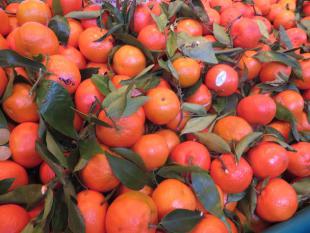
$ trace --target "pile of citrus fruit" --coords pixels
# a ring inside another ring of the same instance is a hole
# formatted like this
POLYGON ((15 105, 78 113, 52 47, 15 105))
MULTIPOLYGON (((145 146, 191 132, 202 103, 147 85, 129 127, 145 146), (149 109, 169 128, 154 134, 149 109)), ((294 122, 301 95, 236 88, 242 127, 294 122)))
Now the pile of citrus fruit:
POLYGON ((297 0, 163 0, 143 1, 129 0, 107 1, 57 0, 3 0, 0 5, 0 233, 44 233, 220 233, 261 232, 273 225, 291 219, 297 212, 310 204, 310 2, 297 0))

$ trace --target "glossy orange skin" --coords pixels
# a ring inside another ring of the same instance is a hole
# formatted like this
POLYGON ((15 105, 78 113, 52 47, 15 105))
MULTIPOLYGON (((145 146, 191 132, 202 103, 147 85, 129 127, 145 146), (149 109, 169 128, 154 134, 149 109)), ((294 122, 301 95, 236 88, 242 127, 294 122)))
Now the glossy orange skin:
POLYGON ((204 216, 204 217, 194 228, 190 233, 228 233, 227 227, 225 225, 220 219, 210 214, 208 214, 204 216))
POLYGON ((212 104, 212 95, 210 91, 205 84, 201 84, 199 88, 190 96, 186 98, 186 102, 197 104, 204 106, 206 110, 209 110, 212 104))
POLYGON ((294 48, 299 47, 302 45, 307 43, 307 36, 306 32, 303 29, 295 27, 293 28, 287 29, 286 32, 294 48))
POLYGON ((29 184, 28 183, 28 175, 24 167, 23 167, 17 163, 14 162, 9 160, 5 160, 7 161, 0 161, 0 180, 9 179, 9 178, 13 178, 15 179, 9 189, 9 191, 11 191, 21 186, 29 184))
POLYGON ((251 50, 247 50, 241 58, 238 64, 238 66, 241 70, 241 72, 247 72, 247 77, 250 81, 251 80, 258 76, 260 71, 262 67, 261 63, 258 60, 252 57, 258 52, 251 50))
POLYGON ((222 11, 220 17, 221 17, 220 24, 225 27, 227 27, 238 18, 242 15, 242 13, 241 9, 236 7, 233 5, 226 8, 226 9, 222 11))
POLYGON ((148 195, 135 191, 131 191, 123 194, 119 196, 113 201, 108 209, 106 216, 106 232, 109 233, 156 233, 156 228, 149 226, 152 225, 157 224, 158 221, 157 210, 153 200, 148 195))
POLYGON ((133 46, 129 45, 123 45, 123 46, 119 48, 116 52, 113 57, 113 68, 116 73, 120 75, 126 75, 130 77, 133 77, 140 73, 146 66, 146 59, 144 55, 141 51, 141 50, 133 46))
POLYGON ((275 178, 270 180, 266 186, 261 192, 258 196, 257 200, 257 204, 256 211, 259 216, 265 220, 271 222, 275 222, 284 221, 292 217, 296 211, 298 206, 298 202, 297 195, 293 187, 284 180, 280 178, 275 178))
POLYGON ((8 81, 7 77, 3 69, 4 68, 0 68, 0 97, 2 96, 6 88, 8 81))
MULTIPOLYGON (((129 116, 117 119, 113 119, 113 120, 118 128, 117 129, 113 127, 109 128, 97 125, 96 128, 96 134, 99 140, 104 144, 108 146, 115 147, 130 147, 134 145, 144 133, 145 114, 141 107, 138 111, 129 116)), ((113 126, 111 119, 107 117, 104 111, 101 111, 98 118, 103 121, 113 126)))
POLYGON ((0 34, 4 36, 8 34, 11 30, 11 28, 9 20, 9 16, 1 9, 0 10, 0 22, 1 20, 0 29, 0 34))
POLYGON ((54 55, 49 57, 47 64, 47 70, 52 74, 47 77, 48 80, 52 80, 60 84, 61 85, 71 94, 75 92, 81 81, 81 77, 80 72, 76 64, 69 60, 65 57, 61 55, 54 55))
POLYGON ((9 47, 8 41, 0 34, 0 49, 8 49, 9 47))
POLYGON ((310 176, 310 143, 308 142, 300 142, 292 145, 292 147, 298 152, 291 152, 291 151, 287 153, 288 155, 289 160, 288 171, 294 175, 300 177, 305 177, 310 176))
POLYGON ((46 26, 52 15, 49 7, 45 2, 38 0, 25 0, 20 3, 18 7, 16 15, 18 22, 20 26, 26 23, 27 22, 36 22, 42 24, 46 26))
POLYGON ((114 38, 111 35, 104 39, 103 41, 99 42, 93 42, 100 38, 107 33, 107 30, 99 28, 100 27, 90 27, 85 30, 80 34, 79 41, 79 48, 82 54, 89 60, 93 62, 103 63, 107 63, 108 56, 113 47, 114 38))
POLYGON ((92 190, 86 190, 79 192, 77 195, 77 205, 80 211, 84 221, 85 225, 85 232, 88 233, 104 233, 105 231, 105 219, 108 206, 104 196, 100 193, 92 190))
POLYGON ((255 6, 261 10, 261 11, 264 16, 268 14, 270 10, 271 4, 270 5, 270 0, 255 0, 253 1, 255 6))
POLYGON ((253 48, 257 46, 261 37, 261 34, 258 26, 255 20, 247 18, 241 18, 233 23, 231 29, 230 34, 233 39, 233 43, 235 47, 248 48, 253 48))
POLYGON ((287 10, 285 10, 282 12, 274 18, 274 20, 273 24, 276 29, 278 29, 281 24, 285 29, 288 29, 294 27, 296 24, 295 16, 294 12, 287 10))
MULTIPOLYGON (((101 63, 89 62, 86 67, 87 68, 97 68, 99 69, 98 72, 99 75, 103 75, 107 74, 107 73, 109 70, 107 64, 101 63)), ((89 78, 91 78, 90 76, 89 78)))
POLYGON ((14 29, 7 35, 6 40, 0 35, 0 48, 3 49, 10 49, 16 51, 16 42, 15 37, 16 39, 17 32, 19 29, 20 28, 15 28, 17 29, 14 29), (5 41, 2 41, 2 37, 3 39, 5 41))
POLYGON ((80 51, 75 48, 71 46, 67 46, 67 47, 60 46, 59 50, 59 54, 65 57, 70 61, 76 64, 76 65, 79 69, 83 69, 86 68, 86 62, 85 58, 80 51))
POLYGON ((165 140, 167 144, 170 153, 179 143, 180 145, 180 139, 176 133, 172 130, 168 129, 163 129, 161 130, 156 132, 156 134, 158 134, 162 136, 165 140))
MULTIPOLYGON (((101 104, 105 96, 98 90, 96 86, 92 81, 91 79, 84 79, 78 87, 75 94, 75 103, 77 110, 87 115, 90 111, 91 107, 96 100, 97 98, 101 104)), ((96 105, 95 109, 94 107, 94 112, 98 111, 100 106, 96 105)))
POLYGON ((181 110, 173 120, 169 121, 166 125, 166 127, 176 132, 180 132, 183 129, 190 118, 190 116, 189 112, 183 111, 181 110))
MULTIPOLYGON (((119 181, 115 176, 113 172, 105 155, 106 154, 96 154, 90 159, 85 167, 81 170, 80 175, 81 179, 86 186, 91 189, 100 192, 106 192, 111 190, 116 187, 119 183, 119 181)), ((104 151, 108 151, 106 146, 101 145, 101 147, 104 151)))
POLYGON ((147 170, 151 171, 156 169, 164 165, 168 157, 169 153, 169 149, 164 137, 161 136, 157 134, 148 134, 144 135, 136 142, 132 148, 142 159, 147 169, 147 170))
POLYGON ((291 128, 290 123, 283 121, 275 121, 268 125, 268 126, 275 129, 276 130, 286 139, 284 140, 288 140, 289 139, 290 131, 291 133, 291 128))
POLYGON ((13 160, 21 165, 26 168, 31 168, 35 167, 41 163, 42 161, 41 157, 35 148, 35 144, 39 137, 38 133, 39 125, 36 123, 29 122, 25 122, 20 124, 13 129, 10 136, 9 145, 12 155, 13 160))
POLYGON ((267 16, 267 17, 271 22, 274 21, 274 20, 278 14, 279 16, 284 10, 285 12, 285 8, 283 8, 283 6, 277 3, 278 4, 273 4, 270 6, 270 10, 267 16))
POLYGON ((295 116, 296 117, 297 125, 297 130, 300 131, 310 131, 310 122, 308 120, 307 114, 305 112, 301 112, 301 113, 295 116))
POLYGON ((235 116, 227 116, 221 119, 216 123, 213 131, 220 136, 225 140, 230 143, 232 143, 232 141, 237 142, 249 134, 253 131, 250 125, 243 118, 235 116))
POLYGON ((289 161, 288 157, 287 152, 284 148, 277 144, 272 142, 264 142, 251 149, 248 153, 248 160, 253 170, 255 176, 261 178, 265 178, 269 177, 273 178, 280 175, 287 169, 289 161))
POLYGON ((137 38, 147 49, 152 50, 164 50, 166 47, 166 37, 164 33, 160 31, 159 30, 155 24, 151 24, 142 28, 142 29, 139 33, 138 37, 137 38))
POLYGON ((67 20, 69 25, 70 31, 70 32, 67 44, 70 46, 76 47, 78 46, 78 42, 80 34, 83 32, 83 29, 79 21, 69 18, 67 20))
POLYGON ((197 20, 188 18, 189 19, 183 19, 178 22, 176 30, 178 33, 182 32, 186 33, 191 36, 202 36, 203 32, 203 28, 201 23, 198 21, 197 20))
MULTIPOLYGON (((60 0, 60 3, 63 15, 67 14, 72 11, 80 11, 82 8, 83 1, 81 0, 60 0)), ((52 10, 52 4, 53 0, 47 0, 47 3, 52 10)))
POLYGON ((263 64, 263 65, 259 75, 261 82, 265 82, 274 81, 276 78, 278 73, 280 72, 287 76, 290 76, 291 72, 291 67, 289 67, 284 64, 277 62, 271 62, 263 64))
POLYGON ((152 194, 152 198, 157 206, 159 219, 163 218, 167 214, 176 209, 182 209, 195 210, 196 206, 196 198, 194 194, 190 188, 186 185, 178 180, 174 179, 166 179, 159 184, 155 189, 152 194))
POLYGON ((141 4, 136 7, 133 18, 133 26, 132 24, 133 30, 134 32, 138 33, 145 27, 149 25, 154 24, 154 21, 151 15, 151 10, 146 6, 141 4))
MULTIPOLYGON (((153 188, 152 188, 149 186, 145 185, 142 189, 138 190, 140 192, 145 194, 149 196, 151 196, 152 192, 153 192, 153 188)), ((130 189, 127 187, 123 185, 121 185, 119 190, 119 194, 123 194, 127 192, 136 191, 131 189, 130 189)))
POLYGON ((281 92, 275 96, 275 102, 280 104, 287 108, 289 110, 296 116, 302 112, 304 107, 304 102, 303 98, 298 92, 291 90, 286 90, 281 92))
POLYGON ((211 161, 210 155, 208 149, 202 144, 198 142, 192 141, 185 141, 176 146, 171 153, 170 158, 172 161, 178 164, 186 166, 197 166, 205 170, 209 170, 211 161))
POLYGON ((307 60, 301 61, 300 64, 302 70, 302 74, 303 80, 295 80, 295 82, 298 88, 303 90, 307 90, 310 89, 310 61, 309 59, 307 60))
POLYGON ((215 8, 216 6, 220 7, 220 12, 224 11, 224 10, 232 5, 232 0, 210 0, 209 3, 212 8, 215 8))
POLYGON ((52 30, 45 26, 39 23, 35 22, 29 22, 24 24, 17 30, 15 38, 16 48, 17 52, 24 56, 29 57, 36 56, 40 54, 47 55, 52 55, 58 53, 59 44, 58 40, 55 34, 52 30))
POLYGON ((19 5, 19 3, 18 2, 15 2, 8 4, 5 8, 6 11, 10 13, 15 13, 16 15, 19 5))
POLYGON ((10 118, 16 122, 20 123, 25 122, 37 122, 39 119, 37 106, 35 102, 35 98, 34 94, 30 96, 29 91, 31 90, 31 86, 27 84, 23 83, 18 83, 13 86, 13 90, 11 96, 10 96, 4 101, 2 106, 4 111, 10 118))
POLYGON ((276 114, 276 105, 273 99, 270 97, 266 95, 258 94, 259 95, 254 95, 248 96, 244 98, 238 103, 237 108, 237 114, 251 124, 256 125, 266 125, 270 123, 272 121, 276 114))
MULTIPOLYGON (((97 19, 95 18, 92 18, 88 19, 83 19, 81 20, 81 24, 84 29, 86 29, 90 27, 97 27, 97 19)), ((85 7, 84 7, 83 11, 99 11, 101 8, 102 7, 98 4, 92 4, 85 7)), ((108 18, 108 13, 104 12, 102 15, 102 23, 105 24, 107 22, 108 18)))
POLYGON ((30 219, 26 210, 23 208, 17 205, 13 204, 2 204, 4 205, 0 205, 0 220, 1 218, 0 227, 0 232, 3 233, 17 233, 22 232, 22 231, 28 223, 30 219))
POLYGON ((46 162, 43 162, 40 166, 39 172, 40 176, 40 181, 41 179, 42 184, 47 184, 52 180, 54 179, 56 175, 55 174, 54 172, 46 162))
POLYGON ((205 76, 205 83, 207 87, 211 90, 215 91, 219 96, 228 96, 236 92, 238 88, 238 83, 239 81, 238 74, 231 66, 224 64, 219 64, 214 66, 209 70, 208 71, 205 76))
POLYGON ((253 177, 253 173, 252 169, 248 163, 242 156, 237 164, 234 157, 232 154, 223 154, 220 158, 222 162, 218 159, 214 159, 211 164, 210 174, 216 184, 226 193, 239 193, 245 190, 249 186, 251 182, 253 177), (224 163, 225 167, 222 167, 224 163))
POLYGON ((166 88, 161 87, 157 87, 148 91, 147 95, 149 99, 144 105, 144 110, 147 118, 154 123, 157 124, 161 125, 166 124, 173 120, 176 117, 180 110, 180 102, 176 94, 171 90, 166 88))
POLYGON ((195 60, 191 58, 182 57, 173 61, 173 66, 175 69, 179 77, 179 82, 181 87, 186 88, 184 87, 189 87, 193 85, 199 80, 201 72, 201 69, 199 63, 195 60))
POLYGON ((76 131, 79 132, 81 128, 83 123, 82 119, 79 115, 79 114, 75 112, 74 114, 73 125, 76 131))

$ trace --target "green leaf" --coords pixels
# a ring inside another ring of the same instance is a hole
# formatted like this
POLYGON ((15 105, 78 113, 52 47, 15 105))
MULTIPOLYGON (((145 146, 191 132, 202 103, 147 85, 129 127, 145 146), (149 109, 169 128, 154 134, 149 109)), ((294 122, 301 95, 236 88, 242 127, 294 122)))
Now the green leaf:
POLYGON ((200 133, 198 132, 193 134, 198 137, 198 140, 203 144, 210 150, 217 153, 231 153, 231 149, 229 145, 226 141, 216 134, 212 133, 200 133))
POLYGON ((183 102, 182 108, 185 112, 186 111, 197 114, 198 115, 206 115, 207 113, 207 112, 204 106, 203 105, 191 103, 185 102, 184 104, 183 102))
POLYGON ((238 162, 239 161, 243 154, 248 150, 250 146, 254 144, 260 139, 263 134, 264 133, 258 132, 253 132, 244 137, 236 146, 235 150, 235 154, 237 158, 238 162))
POLYGON ((0 194, 4 194, 4 193, 8 192, 9 189, 13 183, 15 179, 16 178, 6 178, 8 179, 4 179, 0 180, 0 194))
POLYGON ((46 146, 42 143, 38 141, 36 141, 36 150, 40 155, 42 158, 49 166, 54 172, 61 182, 61 183, 65 184, 63 170, 59 164, 57 164, 57 160, 56 159, 48 150, 46 146))
POLYGON ((52 0, 52 8, 54 15, 63 15, 63 12, 61 4, 61 0, 52 0))
POLYGON ((265 24, 262 20, 256 20, 258 26, 261 34, 262 36, 268 39, 269 37, 269 33, 267 28, 265 24))
POLYGON ((80 70, 81 76, 83 80, 88 79, 86 78, 91 78, 93 74, 94 75, 98 74, 99 70, 99 67, 89 67, 91 68, 87 68, 80 70))
POLYGON ((276 118, 279 120, 286 121, 290 123, 291 124, 292 132, 293 135, 296 140, 296 141, 300 141, 300 136, 298 132, 297 127, 296 120, 293 114, 284 106, 278 103, 277 102, 276 118))
POLYGON ((77 134, 73 126, 74 113, 73 108, 73 102, 70 95, 66 89, 56 82, 47 80, 43 80, 37 90, 37 103, 39 107, 39 111, 45 121, 52 127, 61 133, 69 137, 73 138, 77 138, 77 134))
POLYGON ((173 65, 173 64, 169 58, 167 62, 168 69, 174 78, 177 80, 179 79, 179 76, 176 70, 173 65))
POLYGON ((102 108, 106 108, 107 114, 109 117, 113 117, 120 118, 123 114, 126 108, 128 93, 127 91, 128 87, 126 86, 124 86, 114 91, 107 95, 102 104, 102 108))
POLYGON ((67 227, 68 213, 68 209, 64 200, 64 195, 63 190, 57 190, 59 191, 55 192, 54 210, 51 221, 51 225, 53 230, 53 233, 64 232, 65 228, 67 227))
POLYGON ((228 194, 227 199, 227 203, 233 202, 237 202, 241 200, 245 197, 246 193, 247 192, 242 192, 240 193, 232 194, 228 194))
POLYGON ((310 177, 307 177, 303 178, 297 181, 292 184, 293 187, 297 193, 297 194, 301 195, 305 195, 309 196, 310 194, 310 177))
POLYGON ((292 42, 291 42, 289 37, 288 36, 286 31, 282 25, 280 25, 279 30, 280 41, 285 45, 287 49, 292 49, 293 47, 292 42))
POLYGON ((89 160, 94 156, 97 154, 103 154, 103 150, 100 146, 100 145, 96 139, 97 138, 90 138, 82 141, 80 141, 79 146, 80 155, 81 155, 80 159, 78 163, 74 169, 74 172, 76 172, 84 168, 89 160))
POLYGON ((66 187, 64 188, 65 194, 65 200, 68 210, 68 225, 69 229, 73 232, 85 233, 86 232, 85 225, 84 221, 79 209, 76 204, 77 203, 73 202, 69 189, 68 191, 66 187))
POLYGON ((127 103, 124 111, 122 115, 122 117, 126 117, 132 115, 134 113, 149 100, 149 97, 145 96, 138 96, 140 97, 129 98, 127 99, 127 103))
POLYGON ((203 215, 198 211, 194 211, 183 209, 177 209, 169 213, 160 221, 159 225, 168 232, 171 233, 185 233, 189 232, 200 222, 203 217, 203 215))
POLYGON ((0 67, 24 67, 28 69, 37 71, 40 70, 45 71, 46 69, 44 65, 42 63, 34 61, 20 55, 14 51, 12 50, 0 50, 0 67))
POLYGON ((7 128, 8 126, 6 118, 3 112, 2 113, 2 109, 0 109, 0 129, 7 128))
POLYGON ((256 208, 257 200, 257 194, 256 190, 257 180, 255 179, 253 179, 251 184, 249 188, 247 189, 246 193, 247 193, 245 197, 239 202, 240 204, 240 209, 246 216, 248 220, 252 219, 252 217, 254 214, 256 208))
POLYGON ((298 78, 302 78, 302 72, 301 67, 299 63, 296 59, 289 55, 284 53, 272 51, 260 51, 262 52, 258 52, 254 57, 255 58, 262 62, 279 62, 287 65, 288 66, 292 67, 293 71, 298 78))
POLYGON ((109 80, 110 80, 107 76, 97 75, 99 74, 95 74, 93 75, 92 75, 91 79, 92 81, 95 85, 100 91, 104 96, 108 95, 111 91, 109 87, 109 80))
POLYGON ((141 169, 146 170, 144 162, 141 157, 141 156, 136 153, 133 151, 127 148, 110 148, 111 150, 112 151, 120 155, 124 158, 134 163, 141 168, 141 169))
POLYGON ((170 2, 168 10, 169 14, 169 19, 176 15, 178 11, 179 12, 181 10, 183 5, 184 5, 183 1, 177 0, 176 1, 170 2))
POLYGON ((184 174, 192 172, 198 172, 202 171, 201 168, 200 168, 196 166, 191 166, 173 165, 169 165, 171 166, 166 166, 162 167, 157 171, 157 175, 167 179, 172 178, 184 181, 184 174))
POLYGON ((27 209, 32 207, 36 204, 42 199, 44 194, 42 193, 41 188, 42 190, 42 185, 38 184, 31 184, 27 185, 21 186, 17 188, 10 192, 3 194, 0 195, 0 204, 4 204, 11 203, 18 204, 26 206, 27 209))
POLYGON ((178 47, 182 52, 185 55, 194 59, 195 59, 208 63, 213 64, 217 64, 218 62, 213 49, 212 44, 203 37, 194 37, 190 36, 187 34, 182 32, 177 35, 177 41, 178 47))
POLYGON ((122 184, 131 189, 135 190, 139 190, 144 187, 147 183, 148 182, 147 175, 143 170, 134 163, 129 161, 125 159, 116 157, 105 151, 105 155, 107 156, 109 163, 115 175, 120 181, 122 184))
POLYGON ((221 97, 217 96, 217 98, 215 98, 212 104, 213 107, 218 114, 223 115, 223 113, 235 112, 237 105, 239 101, 239 95, 237 94, 233 94, 233 95, 225 97, 221 97))
POLYGON ((169 57, 173 57, 173 56, 175 53, 178 47, 177 44, 177 36, 175 32, 171 30, 168 35, 166 46, 167 53, 169 57))
POLYGON ((101 14, 102 13, 99 9, 98 11, 73 11, 65 15, 66 18, 83 19, 89 19, 98 18, 101 14))
POLYGON ((157 26, 159 30, 159 31, 164 32, 164 31, 166 27, 169 22, 169 21, 166 14, 162 11, 160 15, 158 16, 152 13, 151 14, 151 15, 157 26))
POLYGON ((109 29, 107 33, 106 33, 101 37, 94 42, 100 42, 104 40, 109 36, 116 32, 124 26, 124 24, 122 23, 118 24, 117 24, 113 26, 113 27, 109 29))
MULTIPOLYGON (((9 76, 9 79, 6 87, 2 97, 1 102, 4 102, 7 98, 11 96, 13 89, 15 78, 15 76, 9 76)), ((1 49, 0 52, 1 54, 1 49)), ((1 60, 1 56, 0 58, 1 60)))
POLYGON ((149 60, 153 61, 154 59, 152 54, 149 50, 144 47, 144 45, 133 36, 129 34, 125 33, 115 33, 114 35, 115 39, 122 41, 123 43, 131 45, 136 47, 140 49, 149 60))
POLYGON ((67 160, 59 146, 51 134, 47 130, 46 137, 46 144, 48 149, 55 157, 63 167, 68 168, 68 164, 67 160))
POLYGON ((132 0, 134 1, 130 1, 130 6, 128 11, 126 20, 125 24, 126 26, 126 31, 129 32, 130 25, 131 25, 136 7, 136 0, 132 0))
POLYGON ((216 39, 216 40, 225 45, 230 46, 231 46, 231 40, 229 34, 227 33, 225 28, 216 23, 213 23, 213 32, 214 36, 216 39))
POLYGON ((217 116, 215 115, 208 115, 208 116, 192 118, 187 122, 184 128, 181 132, 181 135, 189 133, 193 133, 201 131, 205 129, 215 120, 217 116))
POLYGON ((218 217, 222 217, 223 215, 223 211, 221 205, 220 195, 214 182, 208 173, 203 171, 204 172, 192 172, 192 186, 194 190, 197 197, 207 211, 218 217))
MULTIPOLYGON (((56 15, 49 21, 48 26, 50 28, 54 31, 58 39, 62 44, 67 45, 70 33, 70 28, 68 22, 66 18, 62 16, 56 15)), ((60 0, 57 0, 58 1, 60 0)))

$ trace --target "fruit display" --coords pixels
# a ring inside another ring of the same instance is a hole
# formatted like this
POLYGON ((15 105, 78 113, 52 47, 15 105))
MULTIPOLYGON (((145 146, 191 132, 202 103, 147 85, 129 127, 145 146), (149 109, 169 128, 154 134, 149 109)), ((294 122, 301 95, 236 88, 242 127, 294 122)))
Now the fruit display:
POLYGON ((250 233, 269 232, 284 232, 309 233, 310 196, 310 0, 151 0, 147 1, 129 0, 1 0, 0 5, 0 233, 250 233))

